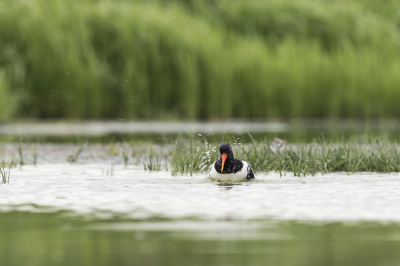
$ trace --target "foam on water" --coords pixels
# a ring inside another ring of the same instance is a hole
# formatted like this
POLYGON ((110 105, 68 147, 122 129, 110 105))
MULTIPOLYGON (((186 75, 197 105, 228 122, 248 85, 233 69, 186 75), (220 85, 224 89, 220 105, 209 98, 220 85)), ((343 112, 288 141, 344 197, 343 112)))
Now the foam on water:
POLYGON ((121 215, 131 218, 165 217, 174 219, 192 217, 202 219, 246 220, 253 219, 270 218, 282 220, 335 221, 385 221, 400 222, 400 179, 398 174, 357 174, 351 175, 339 173, 300 178, 288 176, 280 178, 276 173, 258 175, 258 181, 224 186, 206 179, 206 173, 190 177, 173 177, 167 172, 148 172, 116 165, 114 176, 103 176, 105 166, 101 164, 80 165, 60 164, 42 164, 37 166, 28 166, 12 169, 9 185, 0 185, 0 211, 20 210, 29 211, 48 211, 69 210, 75 213, 103 217, 121 215))

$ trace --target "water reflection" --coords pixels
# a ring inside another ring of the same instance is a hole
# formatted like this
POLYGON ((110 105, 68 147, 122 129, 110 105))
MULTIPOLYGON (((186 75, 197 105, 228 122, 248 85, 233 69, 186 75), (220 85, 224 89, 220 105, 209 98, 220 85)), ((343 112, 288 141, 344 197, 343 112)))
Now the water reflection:
POLYGON ((233 185, 229 185, 222 183, 221 183, 217 185, 221 187, 221 189, 219 190, 223 191, 227 191, 233 189, 233 185))
POLYGON ((357 174, 351 175, 337 173, 304 178, 280 177, 279 173, 259 174, 255 182, 227 183, 218 183, 208 180, 202 174, 191 177, 173 176, 166 172, 147 172, 115 164, 115 176, 102 175, 104 165, 98 164, 89 165, 85 164, 48 164, 35 166, 25 165, 21 168, 13 168, 9 184, 0 186, 0 210, 40 211, 59 210, 67 210, 103 218, 117 216, 139 219, 161 217, 173 219, 190 217, 219 220, 224 217, 231 217, 238 220, 261 219, 269 217, 280 220, 349 221, 371 220, 388 222, 393 221, 400 222, 400 207, 392 202, 400 200, 400 180, 397 174, 357 174))
POLYGON ((337 223, 317 223, 280 222, 272 220, 245 221, 225 220, 220 221, 204 220, 150 220, 138 221, 120 220, 100 221, 66 217, 59 214, 13 212, 9 213, 0 213, 0 264, 9 266, 30 265, 34 266, 51 265, 65 266, 70 265, 100 266, 113 265, 123 266, 128 265, 197 265, 257 265, 305 266, 314 265, 349 266, 358 265, 368 266, 397 265, 400 260, 400 226, 396 224, 362 223, 347 224, 337 223))
POLYGON ((166 139, 174 139, 181 134, 187 134, 200 133, 211 141, 219 142, 221 138, 220 133, 225 132, 225 141, 231 142, 231 133, 249 142, 252 140, 247 136, 247 131, 251 132, 254 138, 261 140, 267 138, 274 139, 277 135, 291 142, 313 141, 323 133, 325 137, 341 140, 349 138, 354 135, 365 134, 373 136, 379 136, 384 135, 391 139, 399 140, 400 120, 377 120, 318 120, 294 119, 289 121, 279 122, 264 122, 246 123, 242 122, 222 123, 195 123, 133 122, 88 122, 74 123, 70 122, 44 123, 36 122, 32 124, 27 123, 19 124, 0 124, 0 141, 12 141, 19 142, 22 134, 26 140, 32 137, 31 141, 64 142, 76 142, 76 135, 90 136, 91 142, 100 142, 109 143, 111 138, 117 141, 123 141, 131 139, 165 143, 166 139))

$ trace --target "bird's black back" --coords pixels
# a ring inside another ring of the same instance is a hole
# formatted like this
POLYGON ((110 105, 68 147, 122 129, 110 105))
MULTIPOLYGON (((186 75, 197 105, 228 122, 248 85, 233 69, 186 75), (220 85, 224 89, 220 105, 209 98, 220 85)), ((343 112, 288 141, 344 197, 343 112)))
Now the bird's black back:
POLYGON ((236 173, 242 170, 243 166, 243 162, 242 161, 235 158, 231 159, 230 158, 225 161, 223 172, 221 173, 222 164, 222 160, 221 158, 215 162, 214 167, 217 172, 223 174, 227 174, 236 173))
POLYGON ((214 167, 217 172, 217 173, 224 174, 230 174, 240 172, 242 169, 247 172, 246 178, 247 180, 256 178, 255 177, 253 171, 250 165, 248 163, 247 165, 247 169, 243 169, 243 161, 240 160, 235 158, 231 159, 230 158, 225 161, 223 172, 221 173, 222 164, 222 160, 221 158, 215 162, 214 167))

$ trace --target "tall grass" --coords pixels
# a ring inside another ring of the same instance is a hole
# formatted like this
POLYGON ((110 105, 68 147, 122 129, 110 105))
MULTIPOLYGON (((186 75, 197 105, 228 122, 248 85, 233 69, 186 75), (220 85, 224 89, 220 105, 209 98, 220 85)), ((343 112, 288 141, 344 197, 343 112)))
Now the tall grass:
POLYGON ((85 141, 83 141, 79 139, 78 141, 80 142, 79 147, 75 154, 68 155, 66 158, 68 162, 72 163, 76 163, 79 157, 87 145, 89 140, 87 136, 85 141))
MULTIPOLYGON (((313 175, 317 173, 346 172, 352 173, 357 172, 380 172, 387 173, 400 171, 400 146, 396 143, 380 138, 355 137, 350 142, 326 141, 322 138, 311 144, 296 145, 275 153, 269 149, 269 141, 263 142, 256 142, 245 145, 238 143, 234 146, 235 157, 240 158, 250 163, 256 174, 273 171, 285 175, 289 172, 294 174, 294 176, 302 176, 313 175)), ((186 144, 185 147, 180 147, 181 151, 171 157, 172 175, 191 175, 196 172, 208 172, 211 164, 220 157, 217 149, 217 145, 211 145, 207 143, 197 142, 194 144, 186 144)))
MULTIPOLYGON (((348 46, 360 47, 373 47, 381 50, 382 46, 394 48, 398 46, 400 41, 397 26, 393 19, 388 19, 386 15, 378 14, 357 1, 348 1, 344 2, 332 1, 294 0, 274 0, 264 1, 256 0, 250 1, 232 0, 219 0, 213 5, 206 4, 202 1, 195 1, 196 11, 211 20, 217 21, 227 29, 243 34, 249 37, 261 38, 269 44, 278 44, 286 38, 292 38, 301 41, 316 41, 326 50, 333 50, 340 47, 344 48, 348 46)), ((398 3, 396 8, 400 7, 398 3)), ((385 5, 389 5, 390 1, 385 5)), ((384 5, 382 1, 379 2, 384 5)))
MULTIPOLYGON (((298 0, 290 1, 227 0, 205 1, 115 1, 108 0, 86 1, 4 0, 0 4, 0 120, 17 116, 40 117, 94 118, 177 118, 198 119, 238 117, 256 118, 261 117, 398 117, 400 113, 397 102, 400 96, 400 36, 398 15, 383 8, 376 11, 370 4, 357 0, 347 1, 298 0)), ((397 6, 393 0, 381 5, 397 6)))
MULTIPOLYGON (((121 145, 117 143, 108 145, 100 149, 99 145, 87 147, 87 142, 77 144, 77 153, 66 158, 71 162, 76 162, 81 152, 87 148, 88 156, 82 160, 87 163, 111 159, 102 169, 102 175, 114 176, 114 164, 123 164, 127 167, 141 168, 147 171, 166 171, 174 175, 186 175, 191 176, 196 173, 208 173, 212 164, 220 157, 218 147, 221 142, 228 141, 233 145, 235 157, 249 162, 256 174, 275 172, 285 175, 289 173, 295 176, 306 176, 320 173, 345 172, 349 173, 360 172, 378 172, 383 173, 400 172, 400 145, 395 141, 390 141, 384 137, 354 136, 348 140, 326 139, 322 136, 311 143, 297 144, 289 144, 286 149, 281 149, 274 153, 270 147, 271 139, 254 138, 248 133, 250 140, 242 136, 220 136, 221 140, 216 141, 206 134, 199 136, 195 135, 187 137, 183 136, 168 140, 163 145, 155 145, 151 142, 141 143, 133 143, 121 145), (130 161, 124 160, 125 156, 129 156, 130 161)), ((2 180, 8 179, 5 165, 10 168, 18 166, 18 160, 9 156, 7 164, 0 161, 2 180)), ((58 152, 61 146, 53 147, 54 157, 68 155, 67 151, 63 154, 58 152)), ((20 146, 16 144, 11 154, 18 151, 20 146)), ((39 153, 46 158, 49 154, 39 153)), ((31 162, 35 165, 38 157, 31 162)))
POLYGON ((2 165, 0 165, 0 174, 2 178, 1 184, 2 183, 3 184, 9 184, 10 170, 11 166, 10 166, 7 171, 5 167, 2 163, 2 165))
POLYGON ((209 144, 205 138, 201 141, 194 141, 193 137, 188 140, 189 144, 181 139, 178 138, 171 154, 170 155, 169 159, 171 167, 171 171, 172 175, 176 175, 181 174, 193 176, 192 175, 197 172, 203 172, 209 170, 210 165, 215 161, 214 158, 217 158, 217 150, 215 145, 209 144))
MULTIPOLYGON (((18 100, 17 102, 17 97, 16 95, 12 93, 11 85, 8 83, 5 75, 4 70, 2 72, 1 62, 1 58, 0 60, 0 121, 1 121, 13 116, 16 112, 17 106, 18 100)), ((2 52, 0 50, 0 56, 2 52)))
POLYGON ((102 175, 105 176, 105 175, 108 176, 114 177, 115 171, 115 164, 113 158, 112 160, 111 158, 109 166, 108 164, 106 169, 105 165, 104 167, 103 165, 102 171, 102 175))

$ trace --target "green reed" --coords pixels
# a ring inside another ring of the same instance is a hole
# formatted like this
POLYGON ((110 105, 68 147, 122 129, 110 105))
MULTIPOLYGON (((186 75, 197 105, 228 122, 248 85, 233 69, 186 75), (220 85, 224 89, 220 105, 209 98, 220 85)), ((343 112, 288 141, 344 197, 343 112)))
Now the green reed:
POLYGON ((0 119, 10 119, 15 117, 50 118, 143 118, 172 119, 176 118, 197 119, 240 117, 253 118, 302 116, 307 117, 398 117, 400 112, 396 102, 400 97, 400 48, 399 16, 395 11, 399 4, 395 1, 379 1, 379 8, 370 1, 276 0, 261 1, 255 0, 176 1, 111 0, 85 1, 5 0, 0 3, 0 107, 0 119))
POLYGON ((143 166, 145 171, 161 171, 161 167, 162 167, 160 159, 160 154, 156 153, 152 146, 149 151, 144 157, 143 166))
POLYGON ((106 169, 105 165, 104 167, 103 165, 102 171, 102 175, 105 176, 105 175, 108 176, 114 177, 115 169, 115 165, 114 160, 115 159, 111 158, 109 166, 108 164, 106 169))
POLYGON ((79 140, 80 144, 79 143, 79 147, 75 154, 69 155, 66 158, 68 162, 73 163, 77 162, 78 159, 81 154, 87 145, 88 143, 88 139, 87 137, 85 141, 79 140))
POLYGON ((19 162, 19 163, 21 167, 25 164, 23 154, 21 141, 18 148, 19 162))
MULTIPOLYGON (((383 137, 352 136, 349 140, 326 139, 322 136, 310 143, 290 144, 274 153, 270 147, 273 140, 254 138, 251 134, 247 136, 224 136, 223 139, 233 144, 235 157, 246 161, 250 163, 256 174, 275 172, 285 175, 289 173, 299 177, 313 175, 320 173, 345 172, 349 173, 360 172, 371 172, 388 173, 400 171, 400 145, 383 137)), ((167 171, 174 175, 186 175, 191 176, 196 173, 208 173, 212 164, 220 157, 218 147, 221 141, 216 142, 218 136, 204 134, 199 136, 193 134, 189 137, 179 136, 172 143, 172 139, 161 145, 156 145, 149 143, 123 145, 118 143, 106 146, 103 154, 97 154, 101 158, 111 157, 111 164, 101 170, 104 175, 114 176, 114 159, 118 158, 116 164, 122 163, 126 166, 142 167, 147 171, 167 171), (131 161, 128 165, 128 154, 131 161), (110 150, 114 151, 110 157, 110 150)), ((12 156, 6 166, 17 167, 18 160, 12 156)), ((79 144, 78 155, 69 157, 78 158, 87 142, 79 144)), ((17 143, 12 154, 20 148, 17 143)), ((6 163, 3 161, 3 174, 6 163)), ((33 164, 38 160, 35 156, 33 164)))
MULTIPOLYGON (((234 145, 235 157, 243 159, 250 163, 256 173, 279 172, 282 176, 289 172, 298 177, 312 175, 319 173, 344 172, 354 173, 355 172, 378 172, 387 173, 400 171, 400 146, 395 142, 391 142, 381 138, 372 138, 356 137, 347 142, 327 141, 319 139, 310 144, 290 145, 285 150, 279 150, 275 154, 269 147, 269 141, 261 142, 254 141, 254 143, 245 145, 239 144, 234 145)), ((186 148, 175 153, 171 159, 172 175, 191 175, 195 172, 207 172, 211 164, 220 157, 217 148, 218 145, 211 145, 207 143, 186 144, 186 148), (195 146, 190 150, 191 144, 195 146)))
POLYGON ((37 164, 38 153, 37 150, 37 143, 33 144, 31 144, 31 150, 32 160, 33 158, 32 162, 34 166, 35 165, 37 164))
POLYGON ((10 171, 11 165, 8 169, 8 171, 5 167, 3 163, 1 166, 0 164, 0 174, 2 178, 2 182, 0 183, 5 184, 9 184, 10 171))
POLYGON ((217 150, 215 146, 209 144, 205 137, 201 140, 194 141, 193 135, 191 138, 186 141, 178 138, 176 142, 170 157, 171 172, 173 176, 174 175, 183 174, 192 176, 196 172, 203 172, 209 170, 210 165, 214 162, 213 158, 216 158, 217 154, 217 150))

